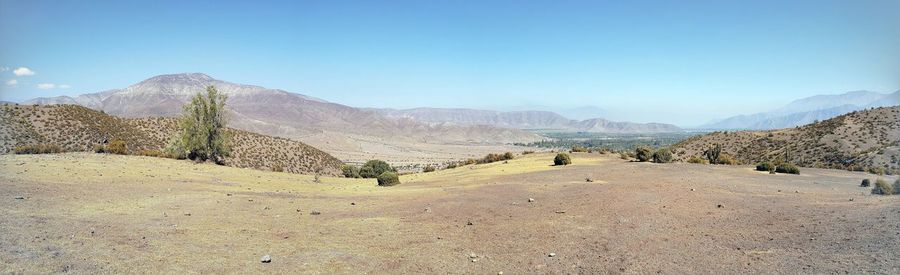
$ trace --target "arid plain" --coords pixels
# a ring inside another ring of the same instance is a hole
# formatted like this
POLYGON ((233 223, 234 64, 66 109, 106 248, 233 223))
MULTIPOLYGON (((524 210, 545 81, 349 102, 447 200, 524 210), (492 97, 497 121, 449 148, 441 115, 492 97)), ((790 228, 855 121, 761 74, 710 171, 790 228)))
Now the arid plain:
POLYGON ((699 165, 682 163, 660 164, 629 162, 612 155, 573 153, 573 166, 551 166, 553 154, 541 153, 519 156, 512 160, 402 176, 403 184, 389 188, 376 186, 375 180, 322 177, 244 169, 158 158, 82 153, 48 155, 1 155, 0 165, 0 233, 0 270, 4 273, 127 273, 154 270, 165 273, 263 272, 274 273, 474 273, 478 274, 559 273, 900 273, 900 201, 894 196, 875 196, 858 184, 864 178, 878 178, 866 173, 805 168, 801 175, 767 174, 746 166, 699 165), (272 257, 269 263, 260 262, 265 255, 272 257))

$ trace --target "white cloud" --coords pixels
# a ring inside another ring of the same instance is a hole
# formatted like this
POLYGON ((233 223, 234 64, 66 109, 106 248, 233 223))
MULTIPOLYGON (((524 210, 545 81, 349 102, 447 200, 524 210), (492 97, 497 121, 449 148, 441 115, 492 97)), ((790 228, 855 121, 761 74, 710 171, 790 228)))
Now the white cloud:
POLYGON ((11 79, 5 82, 7 86, 16 86, 18 83, 19 82, 15 79, 11 79))
POLYGON ((59 87, 57 88, 63 89, 67 89, 71 88, 71 86, 66 84, 61 84, 57 86, 59 87))
POLYGON ((20 67, 16 69, 12 72, 17 76, 30 76, 35 74, 35 72, 28 68, 24 67, 20 67))
POLYGON ((37 85, 37 88, 40 89, 46 90, 50 89, 54 89, 56 86, 55 84, 49 83, 41 83, 37 85))

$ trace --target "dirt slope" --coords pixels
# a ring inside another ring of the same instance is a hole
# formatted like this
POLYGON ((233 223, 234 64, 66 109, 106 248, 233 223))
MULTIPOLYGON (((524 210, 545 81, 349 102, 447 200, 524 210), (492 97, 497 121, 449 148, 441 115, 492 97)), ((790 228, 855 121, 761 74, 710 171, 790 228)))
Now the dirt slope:
POLYGON ((823 121, 799 127, 772 131, 756 131, 718 132, 691 138, 673 146, 677 159, 684 160, 692 156, 701 156, 705 150, 719 144, 723 146, 723 151, 748 164, 752 164, 765 160, 786 160, 807 167, 837 168, 841 169, 862 170, 871 168, 889 170, 900 172, 900 106, 893 106, 854 112, 823 121))
MULTIPOLYGON (((123 119, 76 105, 7 105, 0 106, 0 153, 10 153, 16 146, 32 144, 56 144, 68 151, 91 151, 94 145, 118 139, 125 140, 131 153, 137 153, 143 150, 162 150, 176 133, 177 121, 173 118, 155 118, 123 119)), ((338 174, 341 162, 327 153, 297 141, 262 135, 240 130, 228 129, 233 138, 233 155, 225 159, 225 164, 229 166, 270 170, 277 166, 286 172, 305 173, 338 174)))

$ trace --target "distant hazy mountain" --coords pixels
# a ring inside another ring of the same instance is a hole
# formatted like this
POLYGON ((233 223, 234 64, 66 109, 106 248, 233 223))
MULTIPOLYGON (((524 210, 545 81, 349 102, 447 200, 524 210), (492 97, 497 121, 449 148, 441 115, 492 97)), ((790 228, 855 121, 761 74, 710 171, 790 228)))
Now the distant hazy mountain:
MULTIPOLYGON (((74 97, 39 98, 27 101, 28 104, 76 104, 124 117, 140 117, 173 116, 181 113, 183 104, 187 102, 192 95, 205 90, 207 86, 213 85, 221 92, 227 95, 232 127, 259 133, 297 139, 326 150, 363 154, 369 154, 379 148, 363 148, 360 144, 375 144, 399 151, 407 151, 400 143, 406 142, 443 144, 484 143, 498 144, 542 140, 540 136, 520 130, 485 126, 472 126, 442 123, 430 124, 410 119, 400 119, 390 118, 375 111, 351 107, 281 90, 225 82, 200 73, 158 75, 125 88, 74 97)), ((338 156, 348 156, 337 152, 338 156)))
POLYGON ((825 120, 854 111, 875 107, 895 106, 900 104, 900 91, 889 94, 885 94, 867 91, 856 91, 835 95, 820 95, 797 100, 773 111, 748 115, 742 115, 731 117, 700 126, 699 128, 708 129, 741 129, 760 130, 786 128, 803 125, 817 121, 825 120))
POLYGON ((509 128, 524 129, 530 129, 591 132, 606 133, 645 133, 678 132, 682 130, 674 125, 655 123, 648 123, 614 122, 602 119, 596 118, 579 121, 570 119, 556 113, 547 111, 514 111, 506 112, 483 110, 447 108, 418 108, 405 110, 385 109, 373 109, 392 118, 407 118, 432 123, 453 123, 467 125, 486 125, 509 128))

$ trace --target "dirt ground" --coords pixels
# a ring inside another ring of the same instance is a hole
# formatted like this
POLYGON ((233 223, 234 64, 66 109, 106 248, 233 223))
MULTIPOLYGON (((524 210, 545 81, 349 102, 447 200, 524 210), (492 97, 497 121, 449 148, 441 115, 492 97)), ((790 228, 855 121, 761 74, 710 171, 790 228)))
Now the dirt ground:
POLYGON ((530 154, 505 163, 494 163, 401 177, 402 185, 378 188, 373 180, 330 178, 268 172, 156 158, 75 153, 58 155, 0 155, 0 272, 7 273, 333 273, 428 273, 518 274, 523 273, 655 273, 674 274, 697 273, 900 273, 900 196, 874 196, 858 184, 864 178, 876 179, 875 175, 834 170, 802 169, 802 175, 769 175, 745 166, 631 163, 606 154, 574 154, 573 166, 551 167, 553 154, 530 154), (259 261, 265 255, 271 255, 270 264, 259 261))

